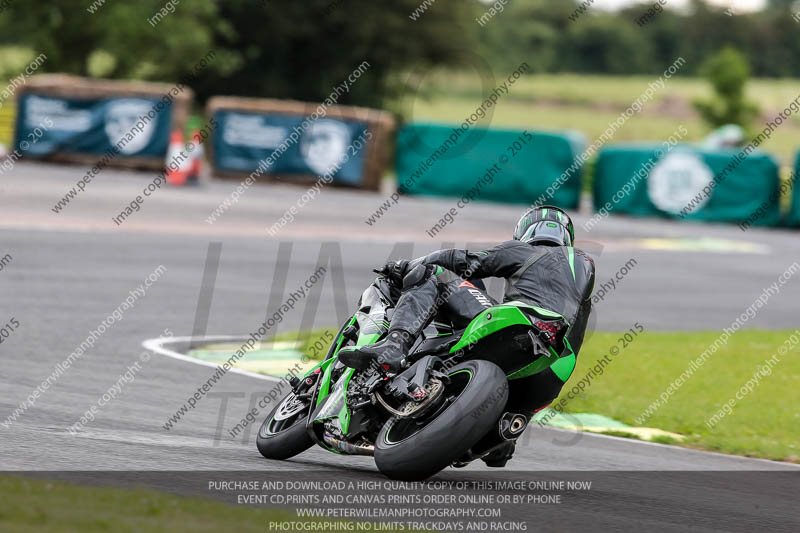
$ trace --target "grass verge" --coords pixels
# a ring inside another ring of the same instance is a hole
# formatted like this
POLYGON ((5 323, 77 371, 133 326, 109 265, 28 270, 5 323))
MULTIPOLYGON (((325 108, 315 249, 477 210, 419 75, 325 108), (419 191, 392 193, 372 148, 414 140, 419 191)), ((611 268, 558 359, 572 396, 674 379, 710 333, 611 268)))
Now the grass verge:
POLYGON ((593 333, 581 349, 576 369, 559 397, 566 399, 565 412, 586 412, 602 414, 633 426, 641 425, 683 434, 688 437, 681 445, 745 456, 800 462, 800 360, 796 350, 778 356, 779 360, 751 391, 743 395, 740 390, 794 332, 746 330, 736 333, 685 380, 653 414, 639 425, 636 421, 660 396, 719 336, 719 332, 668 333, 644 332, 612 359, 583 391, 569 398, 570 392, 613 346, 620 348, 620 333, 593 333), (735 401, 733 408, 709 428, 707 422, 731 400, 735 401))
POLYGON ((267 531, 270 521, 298 520, 291 512, 230 505, 202 498, 186 498, 149 490, 88 487, 12 476, 0 476, 0 532, 13 533, 79 531, 84 533, 127 532, 171 532, 175 531, 212 532, 218 531, 259 532, 267 531))
MULTIPOLYGON (((492 110, 491 128, 523 128, 539 130, 557 130, 570 129, 582 132, 590 143, 599 138, 603 131, 659 76, 618 76, 563 74, 526 75, 517 82, 492 110)), ((683 124, 689 132, 683 142, 697 142, 712 130, 701 119, 691 106, 693 100, 712 96, 708 82, 700 78, 677 77, 666 81, 664 87, 619 129, 609 143, 649 141, 660 142, 672 135, 683 124)), ((447 72, 430 76, 419 94, 410 95, 399 106, 410 120, 459 124, 474 111, 484 98, 479 80, 468 74, 447 72)), ((754 121, 753 128, 761 131, 765 117, 771 117, 797 97, 797 80, 754 79, 747 85, 747 95, 761 106, 764 117, 754 121)), ((800 119, 793 117, 773 133, 772 137, 760 145, 761 149, 778 156, 784 165, 792 165, 797 151, 797 133, 800 128, 800 119)))

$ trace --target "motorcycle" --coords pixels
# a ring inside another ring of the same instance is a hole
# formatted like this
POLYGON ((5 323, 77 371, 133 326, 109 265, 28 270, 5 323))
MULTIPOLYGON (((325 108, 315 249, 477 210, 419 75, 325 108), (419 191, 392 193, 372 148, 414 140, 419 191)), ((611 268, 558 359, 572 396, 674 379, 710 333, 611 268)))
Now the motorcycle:
MULTIPOLYGON (((477 451, 473 448, 483 439, 501 443, 520 437, 528 422, 524 415, 505 412, 509 379, 528 376, 549 366, 558 359, 558 352, 540 338, 531 326, 561 323, 561 316, 541 308, 514 301, 488 307, 460 331, 437 317, 405 357, 407 368, 393 375, 376 363, 364 370, 353 370, 338 361, 338 353, 345 346, 359 346, 378 342, 387 334, 390 320, 400 292, 387 276, 380 274, 360 296, 357 310, 335 336, 324 359, 302 376, 289 381, 292 389, 264 419, 257 436, 257 448, 264 457, 271 459, 288 459, 316 445, 336 454, 373 456, 379 471, 390 478, 404 480, 422 480, 451 465, 460 466, 487 454, 498 447, 477 451)), ((546 335, 553 327, 541 329, 546 335)))

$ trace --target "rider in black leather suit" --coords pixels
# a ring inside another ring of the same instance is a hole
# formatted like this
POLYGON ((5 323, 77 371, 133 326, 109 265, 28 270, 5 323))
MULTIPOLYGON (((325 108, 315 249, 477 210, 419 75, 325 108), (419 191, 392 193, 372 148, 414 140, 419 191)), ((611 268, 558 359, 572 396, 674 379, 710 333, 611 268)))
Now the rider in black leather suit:
MULTIPOLYGON (((514 231, 514 239, 500 244, 486 251, 474 252, 456 249, 441 250, 410 262, 406 261, 391 263, 383 268, 398 280, 402 278, 402 293, 394 312, 387 337, 381 342, 372 345, 340 350, 339 359, 352 368, 366 368, 374 359, 389 370, 400 370, 405 356, 425 328, 436 315, 445 317, 457 328, 465 327, 475 316, 494 303, 481 287, 470 281, 490 277, 500 277, 506 280, 504 302, 516 300, 562 315, 564 324, 557 326, 562 339, 548 339, 563 350, 561 357, 572 357, 571 365, 560 365, 558 373, 549 367, 535 374, 510 381, 506 411, 520 413, 528 418, 555 399, 574 368, 574 360, 581 346, 590 312, 595 273, 594 261, 583 252, 572 247, 574 239, 574 227, 568 215, 560 209, 549 206, 529 209, 520 219, 514 231)), ((504 449, 495 463, 505 463, 513 451, 513 445, 504 449)))

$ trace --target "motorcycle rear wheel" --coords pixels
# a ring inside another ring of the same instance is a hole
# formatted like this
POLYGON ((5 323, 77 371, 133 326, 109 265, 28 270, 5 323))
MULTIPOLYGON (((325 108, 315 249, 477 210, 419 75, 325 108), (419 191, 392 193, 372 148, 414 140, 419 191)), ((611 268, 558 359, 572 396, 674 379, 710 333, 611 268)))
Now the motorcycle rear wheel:
POLYGON ((391 418, 383 427, 376 438, 374 459, 379 470, 392 479, 407 480, 421 480, 432 476, 458 459, 494 426, 503 412, 508 398, 507 378, 501 369, 492 362, 481 360, 473 360, 458 364, 448 371, 450 382, 445 389, 446 404, 430 419, 420 422, 407 418, 391 418))

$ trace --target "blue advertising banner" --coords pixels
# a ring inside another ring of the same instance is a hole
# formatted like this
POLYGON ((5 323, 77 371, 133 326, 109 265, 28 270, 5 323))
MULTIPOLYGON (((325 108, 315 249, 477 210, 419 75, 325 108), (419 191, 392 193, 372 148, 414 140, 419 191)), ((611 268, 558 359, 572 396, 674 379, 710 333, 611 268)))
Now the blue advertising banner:
POLYGON ((118 157, 166 157, 169 140, 172 115, 172 104, 168 101, 140 97, 92 99, 67 98, 26 92, 19 97, 15 145, 20 154, 32 157, 43 157, 56 153, 91 154, 102 154, 113 150, 118 157))
POLYGON ((323 118, 311 121, 301 114, 261 113, 226 109, 214 111, 213 116, 219 125, 213 136, 214 163, 217 171, 251 172, 261 168, 263 172, 282 176, 303 175, 330 176, 335 184, 362 185, 364 180, 366 146, 371 136, 368 132, 366 122, 337 118, 323 118))

